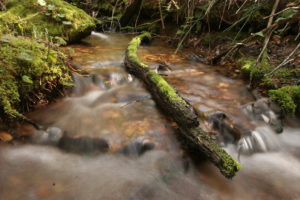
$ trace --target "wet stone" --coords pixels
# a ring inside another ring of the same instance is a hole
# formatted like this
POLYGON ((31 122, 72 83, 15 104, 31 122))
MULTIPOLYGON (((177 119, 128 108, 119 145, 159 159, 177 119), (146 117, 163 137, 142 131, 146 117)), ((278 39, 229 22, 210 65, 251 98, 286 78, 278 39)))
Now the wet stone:
POLYGON ((109 146, 106 140, 99 138, 92 138, 84 136, 76 138, 73 138, 65 136, 64 138, 63 136, 59 142, 58 147, 68 152, 83 154, 91 154, 104 153, 108 151, 109 147, 109 146))
POLYGON ((254 102, 249 103, 241 107, 243 112, 252 120, 259 121, 257 122, 262 122, 271 126, 275 132, 280 133, 283 131, 283 125, 279 112, 278 106, 277 106, 267 98, 261 98, 254 102))

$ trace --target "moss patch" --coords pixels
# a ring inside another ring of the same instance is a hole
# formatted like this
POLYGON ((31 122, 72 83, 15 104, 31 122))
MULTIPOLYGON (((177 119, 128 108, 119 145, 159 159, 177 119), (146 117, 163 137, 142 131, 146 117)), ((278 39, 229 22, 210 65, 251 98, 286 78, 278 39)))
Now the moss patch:
POLYGON ((169 101, 178 102, 185 104, 187 103, 176 93, 176 91, 166 82, 167 81, 154 71, 149 69, 149 68, 146 64, 142 63, 139 59, 137 53, 138 48, 143 39, 149 39, 151 38, 151 34, 147 32, 144 33, 132 39, 128 46, 127 50, 127 54, 129 58, 131 61, 136 63, 141 67, 148 69, 150 70, 147 72, 150 77, 155 84, 159 87, 160 91, 166 94, 166 95, 169 99, 169 101))
POLYGON ((4 34, 14 32, 18 34, 42 38, 44 39, 50 37, 60 37, 68 42, 72 42, 90 33, 90 32, 95 26, 95 20, 84 12, 84 11, 61 0, 21 0, 23 1, 15 0, 7 2, 7 11, 0 12, 0 27, 7 27, 1 32, 4 34))
POLYGON ((261 62, 256 65, 256 60, 252 59, 241 59, 240 61, 242 65, 242 67, 241 68, 244 73, 250 77, 251 77, 251 79, 255 81, 260 80, 268 73, 275 67, 271 65, 270 65, 268 61, 268 54, 265 52, 262 57, 262 58, 261 62))
MULTIPOLYGON (((224 176, 228 178, 233 178, 236 173, 236 172, 240 171, 242 167, 240 163, 236 161, 223 149, 219 147, 217 143, 214 142, 208 134, 202 133, 199 138, 200 139, 204 141, 208 141, 207 145, 209 146, 209 149, 211 149, 217 153, 221 159, 219 159, 223 162, 219 163, 216 163, 216 165, 221 166, 219 169, 224 176)), ((198 127, 194 129, 196 129, 196 132, 204 132, 198 127)))
POLYGON ((298 84, 300 79, 300 70, 297 66, 284 67, 276 71, 272 75, 268 74, 276 67, 269 64, 266 53, 265 52, 261 63, 255 66, 256 60, 254 59, 240 59, 241 68, 245 75, 246 75, 252 79, 252 84, 266 90, 269 95, 271 99, 278 103, 285 114, 294 114, 299 110, 300 104, 300 100, 299 96, 300 93, 298 84))
POLYGON ((28 107, 33 104, 40 102, 49 98, 48 94, 50 94, 60 86, 71 86, 71 78, 68 73, 68 69, 66 65, 66 56, 61 52, 53 47, 49 47, 43 43, 39 43, 31 39, 20 37, 15 37, 6 35, 0 38, 0 112, 10 117, 22 117, 23 107, 28 107))
POLYGON ((176 93, 176 91, 166 82, 167 81, 155 72, 156 71, 150 70, 148 73, 153 82, 159 87, 160 91, 166 94, 166 95, 169 99, 169 101, 174 102, 179 102, 185 104, 187 103, 176 93))
POLYGON ((127 49, 128 55, 130 60, 140 65, 141 67, 148 68, 148 66, 140 61, 137 55, 138 48, 143 39, 148 38, 146 39, 151 39, 151 34, 147 32, 142 34, 138 36, 137 36, 131 40, 129 44, 127 49))
POLYGON ((269 91, 270 98, 279 104, 284 112, 288 114, 295 114, 296 111, 300 109, 300 86, 294 85, 292 86, 286 86, 279 89, 269 91))

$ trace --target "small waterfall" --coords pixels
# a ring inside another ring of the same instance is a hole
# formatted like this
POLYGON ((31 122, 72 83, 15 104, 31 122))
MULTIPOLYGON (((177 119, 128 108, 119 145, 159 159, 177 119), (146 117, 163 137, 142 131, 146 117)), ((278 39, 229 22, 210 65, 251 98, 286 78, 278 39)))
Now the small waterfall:
POLYGON ((260 153, 264 152, 275 151, 279 150, 280 147, 277 134, 269 127, 267 126, 260 126, 262 127, 258 127, 253 131, 252 131, 250 135, 244 137, 239 140, 237 145, 237 149, 240 154, 249 155, 256 153, 260 153))
POLYGON ((110 39, 108 35, 101 33, 93 31, 92 31, 91 35, 94 36, 98 37, 104 40, 109 40, 110 39))

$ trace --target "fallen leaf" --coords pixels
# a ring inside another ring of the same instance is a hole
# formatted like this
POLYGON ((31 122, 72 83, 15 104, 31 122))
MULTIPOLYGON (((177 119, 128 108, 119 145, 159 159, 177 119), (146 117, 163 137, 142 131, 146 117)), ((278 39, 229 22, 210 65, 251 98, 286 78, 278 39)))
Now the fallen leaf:
POLYGON ((5 141, 3 142, 8 142, 12 140, 13 138, 10 134, 5 132, 1 132, 0 135, 0 140, 5 141))

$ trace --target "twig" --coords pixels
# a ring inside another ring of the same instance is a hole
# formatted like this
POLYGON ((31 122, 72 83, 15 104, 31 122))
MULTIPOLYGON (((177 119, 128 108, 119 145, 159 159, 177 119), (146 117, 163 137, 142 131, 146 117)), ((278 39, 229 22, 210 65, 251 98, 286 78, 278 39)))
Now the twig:
MULTIPOLYGON (((259 31, 260 32, 265 33, 271 30, 275 30, 283 24, 285 24, 289 22, 291 24, 297 22, 299 22, 300 17, 300 13, 298 11, 298 14, 296 14, 291 18, 284 19, 277 22, 273 24, 269 27, 267 27, 259 31)), ((223 56, 226 55, 227 52, 232 51, 241 47, 243 45, 233 45, 235 46, 228 48, 230 49, 225 50, 225 53, 221 53, 221 54, 211 59, 211 63, 212 62, 216 64, 220 61, 223 56)), ((244 39, 240 42, 238 43, 242 44, 246 44, 254 40, 259 35, 253 34, 252 35, 244 39)))
POLYGON ((126 103, 127 104, 122 105, 121 108, 123 108, 127 107, 127 106, 132 104, 135 103, 139 103, 144 101, 147 100, 151 99, 151 96, 147 96, 143 97, 139 99, 134 100, 126 103))
MULTIPOLYGON (((273 32, 276 29, 271 29, 269 33, 267 35, 264 41, 264 45, 261 52, 260 53, 257 59, 256 64, 258 64, 260 62, 263 55, 267 47, 273 32)), ((273 7, 271 12, 271 16, 268 21, 267 28, 271 27, 273 23, 274 16, 273 16, 277 9, 279 4, 280 0, 276 0, 273 7)))
POLYGON ((239 7, 235 14, 238 14, 239 12, 244 6, 247 2, 249 0, 245 0, 243 4, 242 3, 241 7, 239 7))
POLYGON ((119 2, 119 0, 117 0, 115 6, 113 7, 112 14, 110 28, 110 32, 112 30, 113 22, 114 18, 115 10, 119 2))
POLYGON ((161 19, 162 28, 164 31, 165 27, 164 20, 162 10, 161 4, 161 0, 158 0, 159 6, 160 17, 161 19))
POLYGON ((300 42, 299 42, 295 49, 288 55, 288 58, 287 56, 281 64, 280 64, 274 69, 269 73, 266 75, 270 76, 276 71, 290 62, 294 60, 295 59, 290 59, 296 52, 300 47, 300 42))
POLYGON ((269 42, 272 34, 275 29, 271 30, 270 31, 266 36, 264 41, 264 45, 256 61, 256 64, 254 65, 256 65, 261 62, 262 57, 264 53, 267 48, 269 42))
POLYGON ((296 10, 300 9, 300 7, 298 6, 296 7, 289 7, 282 10, 278 12, 265 17, 262 19, 269 19, 267 18, 273 17, 282 13, 288 10, 292 9, 296 10))
POLYGON ((143 0, 142 0, 139 10, 135 23, 135 29, 137 32, 137 25, 140 15, 142 8, 143 4, 143 0))

